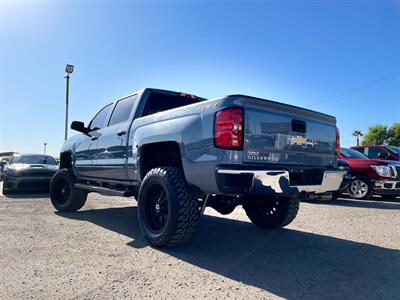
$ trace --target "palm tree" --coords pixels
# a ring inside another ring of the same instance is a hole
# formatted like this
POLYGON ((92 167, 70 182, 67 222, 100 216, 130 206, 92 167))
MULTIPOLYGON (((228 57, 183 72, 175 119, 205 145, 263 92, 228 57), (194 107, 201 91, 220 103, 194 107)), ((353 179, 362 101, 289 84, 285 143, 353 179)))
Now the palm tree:
POLYGON ((357 146, 359 146, 359 137, 364 135, 363 134, 360 130, 355 130, 352 135, 356 137, 357 139, 357 146))

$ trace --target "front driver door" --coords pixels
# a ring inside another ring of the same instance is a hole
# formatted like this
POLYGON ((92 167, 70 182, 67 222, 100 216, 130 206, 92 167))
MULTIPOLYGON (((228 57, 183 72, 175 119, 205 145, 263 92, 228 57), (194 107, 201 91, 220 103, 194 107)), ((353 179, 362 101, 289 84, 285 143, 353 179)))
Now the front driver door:
POLYGON ((94 152, 96 151, 97 141, 93 141, 91 136, 83 135, 82 134, 81 141, 76 144, 75 153, 75 169, 78 175, 83 177, 90 176, 92 164, 92 157, 94 152))
POLYGON ((100 130, 105 126, 111 112, 112 104, 109 104, 100 110, 92 120, 89 125, 90 132, 89 132, 88 136, 84 135, 82 142, 77 145, 76 152, 76 159, 75 166, 77 167, 77 171, 80 176, 89 177, 97 177, 96 170, 94 166, 94 160, 98 151, 98 139, 100 135, 100 130))

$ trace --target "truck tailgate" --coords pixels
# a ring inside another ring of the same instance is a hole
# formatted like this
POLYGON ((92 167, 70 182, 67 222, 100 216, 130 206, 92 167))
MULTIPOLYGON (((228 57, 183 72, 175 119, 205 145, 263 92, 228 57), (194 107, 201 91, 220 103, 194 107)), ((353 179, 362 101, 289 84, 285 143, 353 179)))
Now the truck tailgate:
POLYGON ((336 163, 336 120, 334 117, 293 106, 251 97, 241 98, 241 104, 245 107, 244 122, 245 131, 244 136, 244 163, 271 164, 289 164, 316 166, 334 166, 336 163))

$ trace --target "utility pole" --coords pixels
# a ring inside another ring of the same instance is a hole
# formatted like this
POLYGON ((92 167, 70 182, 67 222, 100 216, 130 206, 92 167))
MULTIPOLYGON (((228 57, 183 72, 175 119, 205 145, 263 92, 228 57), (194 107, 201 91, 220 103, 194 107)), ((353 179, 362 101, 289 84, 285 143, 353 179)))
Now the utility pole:
POLYGON ((68 74, 63 78, 66 78, 66 100, 65 119, 65 140, 67 140, 68 136, 68 117, 69 99, 69 84, 70 74, 72 74, 74 69, 74 65, 67 64, 65 68, 65 72, 68 74))
POLYGON ((46 155, 46 149, 47 143, 46 142, 42 145, 44 145, 44 155, 46 155))

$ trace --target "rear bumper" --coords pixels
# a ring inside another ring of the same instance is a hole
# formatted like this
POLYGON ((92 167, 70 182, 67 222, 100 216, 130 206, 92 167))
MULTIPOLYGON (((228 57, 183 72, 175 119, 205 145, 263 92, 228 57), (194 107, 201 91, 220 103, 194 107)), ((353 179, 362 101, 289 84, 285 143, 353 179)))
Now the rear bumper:
POLYGON ((375 194, 381 195, 388 194, 400 194, 400 181, 392 180, 394 181, 388 180, 375 180, 371 182, 373 182, 373 186, 375 194))
POLYGON ((325 171, 322 176, 321 184, 305 185, 291 185, 290 180, 289 171, 285 170, 245 170, 217 169, 217 177, 227 175, 231 177, 229 180, 232 184, 229 186, 225 184, 219 184, 223 192, 228 193, 235 193, 240 194, 240 190, 243 193, 256 195, 281 194, 292 195, 302 193, 322 193, 336 191, 341 187, 344 177, 347 171, 336 170, 330 171, 325 171), (234 179, 236 175, 237 180, 234 179), (236 181, 238 184, 234 185, 236 181))
POLYGON ((346 172, 344 176, 341 184, 338 190, 332 192, 335 192, 340 194, 346 192, 351 183, 353 179, 353 177, 346 172))

